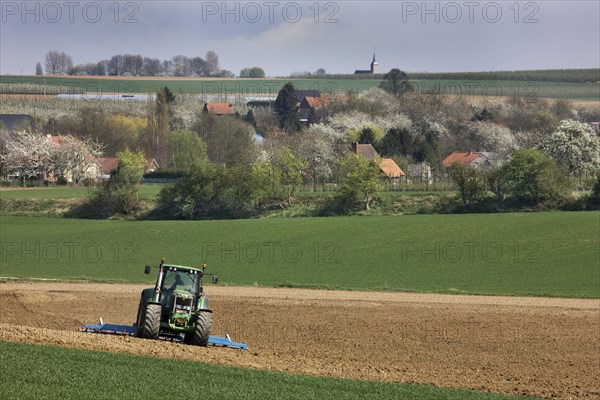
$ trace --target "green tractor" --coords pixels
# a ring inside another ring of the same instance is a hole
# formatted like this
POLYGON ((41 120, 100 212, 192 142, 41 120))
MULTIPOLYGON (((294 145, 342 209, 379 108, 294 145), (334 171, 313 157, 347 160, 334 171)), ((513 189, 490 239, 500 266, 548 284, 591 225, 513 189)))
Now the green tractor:
MULTIPOLYGON (((142 338, 155 339, 161 337, 176 338, 184 333, 184 341, 189 344, 207 347, 212 323, 212 312, 209 308, 208 298, 203 295, 202 279, 206 264, 199 268, 175 265, 168 265, 161 260, 155 287, 142 290, 135 327, 135 336, 142 338)), ((217 275, 211 275, 213 284, 219 283, 217 275)), ((151 271, 151 266, 146 266, 144 272, 148 275, 151 271)))

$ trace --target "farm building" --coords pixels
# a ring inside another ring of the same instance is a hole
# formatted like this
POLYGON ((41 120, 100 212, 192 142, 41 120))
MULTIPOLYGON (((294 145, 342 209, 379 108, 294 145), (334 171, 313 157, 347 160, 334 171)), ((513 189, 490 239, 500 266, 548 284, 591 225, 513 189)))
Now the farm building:
MULTIPOLYGON (((111 174, 118 169, 119 163, 117 157, 102 157, 97 159, 97 167, 98 171, 96 175, 101 178, 106 180, 110 178, 111 174)), ((158 162, 154 158, 146 160, 146 164, 144 169, 144 173, 149 173, 156 172, 160 168, 158 162)))
POLYGON ((380 169, 383 174, 390 180, 397 180, 406 175, 399 166, 391 159, 382 159, 380 165, 380 169))
POLYGON ((406 175, 398 165, 391 159, 382 158, 371 144, 361 144, 356 142, 346 147, 346 150, 366 158, 374 162, 379 161, 380 170, 385 177, 391 181, 395 182, 406 175))
POLYGON ((455 152, 446 157, 443 161, 444 168, 449 168, 453 164, 457 162, 474 167, 479 168, 483 168, 485 169, 494 167, 497 163, 495 158, 495 154, 491 152, 455 152))
POLYGON ((315 118, 319 118, 324 117, 324 112, 323 108, 330 104, 330 100, 328 96, 322 96, 318 97, 310 96, 306 96, 301 99, 298 109, 299 118, 301 122, 305 123, 309 123, 315 120, 315 118))
POLYGON ((118 159, 115 157, 102 157, 97 159, 98 171, 99 171, 98 175, 103 179, 109 179, 112 172, 117 170, 118 166, 118 159))
POLYGON ((433 176, 431 166, 425 162, 410 164, 407 167, 406 175, 408 180, 412 182, 427 183, 432 183, 433 176))

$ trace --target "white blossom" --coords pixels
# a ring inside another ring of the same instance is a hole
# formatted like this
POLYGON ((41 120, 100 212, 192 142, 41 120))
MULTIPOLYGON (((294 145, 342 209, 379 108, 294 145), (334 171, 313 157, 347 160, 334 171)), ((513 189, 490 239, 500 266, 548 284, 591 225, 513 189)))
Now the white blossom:
POLYGON ((586 173, 594 173, 600 170, 600 140, 589 125, 572 120, 563 120, 555 131, 545 137, 539 147, 544 152, 553 158, 561 165, 568 169, 569 172, 577 174, 586 173))
POLYGON ((479 150, 498 153, 502 157, 507 155, 517 148, 517 142, 509 128, 490 122, 473 122, 469 124, 469 128, 474 137, 474 138, 479 150))
POLYGON ((80 140, 70 135, 58 136, 56 140, 52 140, 52 137, 25 130, 17 130, 7 142, 5 159, 9 175, 15 176, 23 179, 36 176, 45 179, 51 176, 64 178, 68 180, 77 181, 83 179, 96 177, 96 157, 101 154, 101 146, 88 140, 80 140))

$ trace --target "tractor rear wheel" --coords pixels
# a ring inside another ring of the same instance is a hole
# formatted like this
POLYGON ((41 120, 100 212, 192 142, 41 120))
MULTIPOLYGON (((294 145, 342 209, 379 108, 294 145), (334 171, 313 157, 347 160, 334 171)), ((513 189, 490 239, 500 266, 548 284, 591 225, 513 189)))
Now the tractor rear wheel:
POLYGON ((140 331, 140 337, 150 339, 159 339, 160 324, 161 310, 161 305, 152 303, 145 305, 145 311, 142 317, 142 325, 138 328, 140 331))
POLYGON ((136 321, 136 325, 135 334, 136 337, 142 337, 142 335, 143 329, 142 331, 143 323, 145 318, 146 310, 146 302, 144 299, 143 293, 140 299, 136 321))
POLYGON ((207 347, 212 323, 212 313, 207 311, 199 311, 197 315, 195 328, 193 332, 186 334, 185 341, 189 344, 207 347))

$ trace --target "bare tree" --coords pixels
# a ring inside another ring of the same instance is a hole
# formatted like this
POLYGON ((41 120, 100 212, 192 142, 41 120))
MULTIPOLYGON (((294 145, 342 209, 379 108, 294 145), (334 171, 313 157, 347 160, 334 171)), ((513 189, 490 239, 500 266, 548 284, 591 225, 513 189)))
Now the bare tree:
POLYGON ((36 65, 36 70, 35 74, 38 75, 43 75, 43 71, 42 66, 40 62, 37 62, 36 65))
POLYGON ((108 66, 108 75, 113 76, 119 76, 123 74, 124 70, 124 56, 122 55, 113 55, 109 61, 108 66))
POLYGON ((46 54, 45 59, 46 73, 53 75, 62 74, 66 74, 73 66, 73 62, 72 57, 63 52, 60 52, 56 50, 52 50, 46 54))
POLYGON ((185 77, 190 75, 190 61, 188 57, 182 55, 179 55, 172 57, 171 61, 174 71, 174 75, 180 77, 185 77))
POLYGON ((172 69, 172 62, 169 60, 163 60, 161 63, 161 73, 165 75, 166 76, 172 76, 173 74, 172 69))
POLYGON ((208 67, 207 62, 200 57, 195 57, 191 59, 190 58, 190 63, 191 73, 200 76, 204 76, 208 75, 208 67))
POLYGON ((137 55, 125 54, 123 57, 123 73, 128 73, 133 76, 137 76, 141 74, 142 70, 143 63, 143 59, 141 55, 137 55))
POLYGON ((205 58, 207 65, 208 73, 211 75, 220 74, 221 70, 219 63, 219 58, 217 54, 213 51, 208 51, 206 54, 205 58))
POLYGON ((102 60, 97 63, 97 66, 95 71, 95 75, 100 76, 105 76, 107 72, 108 68, 109 60, 102 60))
POLYGON ((158 75, 161 71, 161 62, 158 58, 154 58, 144 57, 143 60, 142 74, 146 76, 154 76, 158 75))

